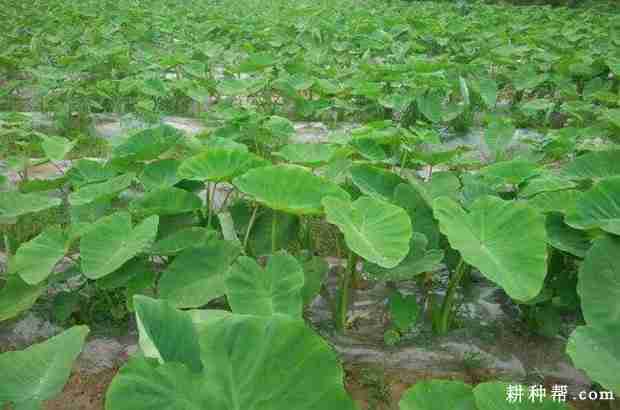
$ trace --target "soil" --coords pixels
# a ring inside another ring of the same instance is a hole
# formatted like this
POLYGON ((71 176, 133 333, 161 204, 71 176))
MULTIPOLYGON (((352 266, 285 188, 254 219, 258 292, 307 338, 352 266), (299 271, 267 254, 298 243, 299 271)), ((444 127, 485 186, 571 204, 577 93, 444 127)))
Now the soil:
POLYGON ((44 408, 46 410, 104 410, 104 403, 105 393, 110 383, 118 369, 114 369, 94 375, 86 375, 74 373, 70 378, 62 393, 54 399, 47 402, 44 408))

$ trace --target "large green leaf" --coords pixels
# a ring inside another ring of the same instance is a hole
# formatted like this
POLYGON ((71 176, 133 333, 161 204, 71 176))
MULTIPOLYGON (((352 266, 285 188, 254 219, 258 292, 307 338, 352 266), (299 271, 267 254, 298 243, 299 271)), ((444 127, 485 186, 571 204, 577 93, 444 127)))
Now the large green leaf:
POLYGON ((547 262, 545 223, 544 216, 525 203, 516 201, 505 201, 493 196, 484 196, 476 200, 472 205, 469 214, 455 201, 447 197, 435 199, 434 206, 435 215, 439 221, 441 232, 447 236, 451 246, 460 252, 465 262, 479 269, 485 276, 505 289, 509 296, 520 301, 526 301, 537 296, 542 288, 546 274, 546 260, 547 262))
POLYGON ((160 297, 169 300, 177 307, 186 308, 203 306, 213 299, 224 295, 226 291, 225 280, 225 273, 240 253, 240 248, 229 241, 211 240, 201 247, 188 248, 178 255, 163 274, 159 282, 160 297))
POLYGON ((101 163, 98 161, 86 159, 79 159, 73 163, 72 168, 67 173, 69 180, 75 189, 85 185, 102 182, 111 178, 117 175, 117 172, 108 164, 101 163))
POLYGON ((580 197, 576 203, 575 210, 571 213, 567 215, 566 222, 569 225, 579 229, 590 229, 599 228, 607 232, 620 235, 620 176, 604 179, 597 183, 580 197))
POLYGON ((283 158, 288 162, 302 164, 310 166, 318 166, 329 162, 334 155, 339 149, 339 145, 327 144, 308 144, 301 143, 297 144, 288 144, 275 153, 283 158))
POLYGON ((138 295, 133 298, 140 335, 140 344, 144 351, 152 348, 161 363, 177 362, 185 365, 194 372, 199 372, 203 369, 197 332, 188 313, 176 309, 167 301, 156 300, 143 296, 138 295))
POLYGON ((42 140, 41 146, 47 158, 53 161, 60 161, 64 159, 67 154, 71 151, 76 144, 76 141, 71 141, 65 138, 56 136, 49 136, 41 135, 42 140))
POLYGON ((225 181, 229 181, 253 168, 256 168, 268 165, 268 161, 244 150, 234 149, 215 148, 187 159, 183 162, 179 168, 178 173, 181 178, 193 180, 217 182, 225 181))
POLYGON ((178 175, 178 169, 181 163, 180 161, 173 159, 161 159, 147 164, 138 178, 144 186, 146 190, 154 190, 160 188, 170 187, 178 183, 181 179, 178 175))
POLYGON ((258 409, 281 410, 322 410, 326 409, 355 410, 356 406, 343 388, 343 373, 337 356, 328 344, 306 327, 304 323, 281 315, 266 317, 239 315, 232 315, 210 322, 200 334, 202 357, 205 367, 203 373, 197 374, 189 371, 186 367, 176 363, 167 363, 163 365, 140 358, 133 359, 118 373, 107 392, 106 410, 145 410, 156 409, 179 410, 241 410, 258 409))
POLYGON ((85 276, 91 279, 97 279, 115 271, 129 260, 150 247, 156 236, 159 220, 157 216, 149 217, 133 228, 129 214, 125 212, 119 212, 99 220, 92 229, 82 236, 80 247, 82 270, 85 276))
POLYGON ((459 381, 434 380, 428 381, 421 381, 405 392, 400 401, 399 406, 400 410, 477 410, 474 399, 472 387, 459 381))
POLYGON ((601 327, 593 326, 580 326, 571 334, 567 347, 567 352, 577 368, 584 369, 590 378, 616 394, 620 394, 620 324, 616 323, 601 327))
POLYGON ((56 226, 52 226, 47 228, 35 238, 21 245, 16 252, 11 268, 13 274, 19 274, 24 281, 30 285, 34 285, 39 283, 46 279, 52 272, 57 263, 62 259, 65 253, 67 245, 67 239, 61 228, 56 226))
POLYGON ((110 198, 115 196, 129 187, 136 175, 132 173, 128 173, 110 179, 104 182, 97 183, 84 186, 69 195, 69 203, 73 206, 77 206, 84 205, 99 199, 110 198))
POLYGON ((130 211, 143 217, 154 215, 169 215, 180 214, 194 211, 202 208, 203 204, 201 199, 194 193, 179 188, 171 187, 167 187, 154 190, 137 199, 133 200, 129 205, 130 211))
POLYGON ((45 289, 43 284, 32 286, 27 284, 18 275, 11 275, 8 280, 0 290, 0 322, 14 317, 33 306, 37 299, 41 296, 45 289))
POLYGON ((498 162, 483 168, 480 171, 482 175, 493 180, 494 179, 502 183, 516 185, 540 173, 536 164, 525 160, 515 159, 516 160, 498 162))
POLYGON ((388 201, 393 197, 396 187, 400 184, 406 181, 396 174, 385 169, 366 164, 359 164, 351 167, 350 170, 352 181, 364 194, 388 201))
POLYGON ((599 327, 609 325, 620 324, 620 266, 617 259, 620 254, 620 238, 605 236, 595 240, 579 270, 578 292, 581 298, 581 305, 584 318, 587 324, 599 327))
POLYGON ((607 151, 601 151, 593 152, 579 156, 573 161, 569 163, 564 167, 563 172, 566 176, 576 179, 592 179, 596 180, 620 175, 620 150, 611 150, 607 151))
POLYGON ((177 144, 184 136, 180 131, 169 125, 162 125, 157 127, 141 131, 131 136, 123 143, 115 148, 113 152, 113 158, 117 160, 121 160, 129 162, 134 161, 139 161, 154 160, 177 144))
POLYGON ((348 193, 335 184, 323 178, 314 175, 309 171, 301 167, 293 165, 278 165, 253 169, 239 177, 235 178, 233 182, 240 191, 251 196, 256 200, 273 209, 295 214, 321 214, 323 210, 322 199, 328 196, 344 199, 349 199, 348 193))
POLYGON ((383 268, 378 265, 370 263, 365 265, 365 270, 373 279, 378 280, 391 281, 408 280, 419 274, 438 270, 444 257, 444 251, 436 249, 427 250, 428 241, 424 235, 414 231, 411 240, 409 253, 401 263, 395 267, 390 269, 383 268))
POLYGON ((34 193, 28 194, 23 194, 14 190, 13 192, 3 192, 0 196, 0 223, 11 223, 16 217, 30 213, 42 211, 51 208, 59 206, 62 202, 60 198, 56 198, 34 193))
POLYGON ((367 260, 384 268, 392 268, 398 265, 409 253, 409 242, 412 236, 411 219, 404 209, 386 202, 370 197, 361 197, 352 203, 348 201, 333 197, 328 197, 323 200, 328 222, 337 226, 344 234, 346 243, 351 250, 367 260))
POLYGON ((53 398, 61 392, 71 372, 74 361, 81 351, 86 337, 89 331, 86 326, 76 326, 42 343, 34 345, 22 351, 8 352, 0 355, 0 374, 2 374, 2 383, 0 383, 0 403, 11 402, 19 409, 40 409, 43 401, 53 398))
POLYGON ((301 318, 302 310, 302 303, 301 290, 304 284, 304 273, 302 267, 294 257, 283 251, 269 257, 266 268, 262 269, 254 259, 246 257, 240 257, 230 269, 226 275, 227 298, 234 313, 268 316, 275 314, 285 314, 297 318, 301 318))

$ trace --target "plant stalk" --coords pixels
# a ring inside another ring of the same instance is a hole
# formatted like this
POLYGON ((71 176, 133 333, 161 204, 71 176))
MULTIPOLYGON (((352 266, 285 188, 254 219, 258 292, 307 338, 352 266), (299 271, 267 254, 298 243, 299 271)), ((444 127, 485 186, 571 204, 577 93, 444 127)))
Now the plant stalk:
POLYGON ((272 238, 271 236, 272 244, 272 254, 276 254, 275 253, 277 249, 277 237, 278 221, 277 212, 274 210, 272 214, 272 238))
POLYGON ((245 253, 247 254, 247 248, 250 234, 254 224, 256 217, 258 209, 258 205, 255 205, 249 222, 246 231, 243 243, 243 248, 245 253))
POLYGON ((450 279, 448 290, 444 298, 441 310, 438 324, 436 329, 439 334, 444 334, 448 332, 450 323, 450 317, 454 306, 456 291, 467 269, 467 265, 461 257, 454 274, 450 279))
POLYGON ((341 332, 345 331, 347 320, 347 316, 351 290, 352 279, 356 273, 356 269, 358 257, 353 251, 350 251, 347 266, 343 273, 342 278, 338 310, 338 314, 336 320, 336 326, 341 332))

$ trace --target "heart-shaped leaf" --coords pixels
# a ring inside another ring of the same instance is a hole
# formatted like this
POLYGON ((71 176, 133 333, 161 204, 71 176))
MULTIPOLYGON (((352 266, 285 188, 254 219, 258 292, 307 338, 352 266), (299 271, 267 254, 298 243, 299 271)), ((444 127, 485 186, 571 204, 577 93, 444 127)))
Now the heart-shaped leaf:
POLYGON ((469 214, 455 201, 447 197, 441 197, 435 200, 434 205, 435 216, 439 221, 441 232, 447 236, 451 246, 459 251, 465 262, 479 269, 482 274, 505 289, 509 296, 520 301, 527 301, 537 296, 541 292, 546 274, 547 248, 544 216, 524 202, 507 201, 491 196, 484 196, 476 200, 472 205, 469 214))
POLYGON ((242 192, 251 196, 257 201, 273 209, 300 215, 307 214, 320 214, 324 211, 320 200, 328 196, 344 199, 349 199, 348 193, 335 184, 323 178, 316 176, 304 168, 293 165, 277 165, 253 169, 241 176, 234 179, 233 184, 242 192))
POLYGON ((189 158, 182 163, 178 171, 178 175, 182 178, 193 180, 217 182, 229 181, 253 168, 269 165, 268 161, 244 150, 216 148, 189 158))
POLYGON ((178 169, 181 163, 177 160, 173 159, 164 159, 152 162, 146 165, 138 178, 144 186, 146 190, 154 190, 156 189, 170 187, 178 183, 181 179, 178 175, 178 169))
POLYGON ((113 159, 125 162, 154 160, 177 144, 183 138, 183 134, 178 130, 171 126, 167 125, 162 125, 157 127, 144 130, 137 133, 131 136, 123 143, 115 148, 113 152, 113 159))
POLYGON ((337 226, 343 233, 348 247, 363 258, 384 268, 394 268, 409 254, 409 243, 412 235, 411 220, 405 210, 389 203, 370 197, 361 197, 352 203, 348 201, 333 197, 328 197, 323 200, 328 222, 337 226))
POLYGON ((56 136, 46 136, 44 135, 40 137, 43 139, 41 146, 47 158, 53 161, 60 161, 64 159, 67 154, 71 151, 76 144, 76 141, 71 141, 65 138, 56 136))

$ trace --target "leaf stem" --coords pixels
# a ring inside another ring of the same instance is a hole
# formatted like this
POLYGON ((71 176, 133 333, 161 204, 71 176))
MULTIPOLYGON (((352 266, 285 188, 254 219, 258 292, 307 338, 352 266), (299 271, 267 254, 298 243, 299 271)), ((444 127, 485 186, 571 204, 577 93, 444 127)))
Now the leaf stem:
POLYGON ((337 328, 342 332, 345 330, 347 321, 347 316, 350 298, 352 280, 353 280, 356 273, 356 269, 358 257, 353 251, 349 251, 349 256, 346 269, 343 273, 340 294, 336 323, 337 328))
POLYGON ((277 239, 278 219, 277 213, 274 209, 272 212, 272 233, 271 237, 272 243, 272 254, 276 254, 275 253, 277 249, 277 239))
POLYGON ((440 334, 444 334, 448 332, 450 325, 450 319, 454 304, 455 301, 456 291, 467 270, 467 265, 461 256, 454 275, 450 279, 450 280, 447 292, 444 298, 436 331, 440 334))
POLYGON ((255 205, 249 222, 246 231, 244 238, 243 245, 244 252, 247 254, 247 249, 250 233, 253 227, 256 217, 258 209, 258 205, 255 205))

